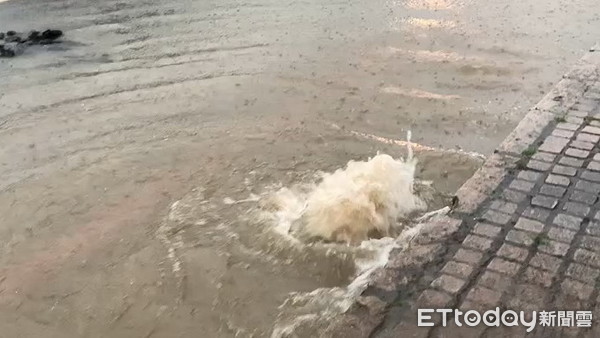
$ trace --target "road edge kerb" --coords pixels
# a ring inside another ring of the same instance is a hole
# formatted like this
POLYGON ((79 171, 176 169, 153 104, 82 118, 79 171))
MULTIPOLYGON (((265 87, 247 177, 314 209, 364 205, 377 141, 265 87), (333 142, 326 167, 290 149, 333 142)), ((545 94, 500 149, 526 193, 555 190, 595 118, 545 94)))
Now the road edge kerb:
POLYGON ((586 83, 600 79, 600 45, 596 45, 589 50, 538 103, 532 107, 516 127, 497 148, 495 152, 487 159, 479 170, 457 190, 456 196, 460 199, 456 211, 464 213, 473 213, 480 205, 499 184, 521 156, 522 152, 531 146, 535 146, 535 142, 546 128, 559 116, 565 116, 568 110, 572 108, 582 96, 586 89, 586 83))

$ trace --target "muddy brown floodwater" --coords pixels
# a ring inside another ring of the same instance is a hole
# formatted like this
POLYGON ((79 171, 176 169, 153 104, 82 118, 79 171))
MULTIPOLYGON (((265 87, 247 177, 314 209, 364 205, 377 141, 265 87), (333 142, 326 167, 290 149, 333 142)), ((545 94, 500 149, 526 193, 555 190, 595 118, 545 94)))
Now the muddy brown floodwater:
MULTIPOLYGON (((352 159, 365 159, 379 151, 398 157, 404 150, 377 137, 401 139, 411 130, 417 143, 435 148, 456 149, 489 154, 539 98, 584 51, 596 42, 600 26, 600 2, 593 0, 455 1, 451 0, 359 1, 221 0, 185 1, 0 0, 0 31, 57 28, 66 32, 62 44, 30 47, 19 57, 0 59, 0 328, 5 337, 217 337, 270 335, 282 305, 292 291, 301 296, 316 289, 345 286, 356 272, 354 252, 332 254, 318 248, 296 250, 261 232, 250 216, 256 208, 256 201, 238 202, 278 186, 288 186, 308 180, 317 170, 333 171, 352 159)), ((451 193, 479 166, 479 160, 440 151, 419 153, 421 178, 433 179, 437 190, 451 193)))

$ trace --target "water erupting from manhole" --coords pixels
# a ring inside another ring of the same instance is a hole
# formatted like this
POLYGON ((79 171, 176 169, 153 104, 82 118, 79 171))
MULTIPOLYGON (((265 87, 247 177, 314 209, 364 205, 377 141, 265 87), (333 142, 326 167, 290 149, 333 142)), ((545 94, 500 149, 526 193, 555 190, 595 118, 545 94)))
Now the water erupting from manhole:
POLYGON ((292 334, 303 323, 331 317, 346 311, 368 285, 372 273, 386 264, 391 251, 407 241, 402 237, 393 239, 403 231, 401 219, 407 220, 417 212, 426 210, 430 191, 414 179, 417 161, 413 156, 409 132, 408 153, 406 158, 395 159, 385 154, 378 154, 366 161, 351 161, 343 168, 331 173, 322 174, 318 183, 300 185, 290 188, 282 188, 265 200, 262 206, 271 218, 273 229, 301 248, 306 248, 318 238, 317 245, 327 249, 328 253, 340 253, 344 251, 339 244, 321 242, 334 242, 356 245, 350 252, 354 262, 355 270, 352 281, 344 286, 329 288, 320 288, 308 293, 291 293, 280 309, 280 313, 271 337, 283 337, 292 334), (420 185, 421 194, 415 193, 415 187, 420 185))
POLYGON ((332 173, 323 174, 321 182, 311 188, 295 192, 284 188, 274 195, 271 201, 276 206, 280 229, 291 232, 297 237, 304 239, 313 238, 356 245, 369 238, 378 238, 390 236, 398 218, 404 218, 416 211, 426 210, 426 203, 414 193, 414 177, 417 160, 413 157, 411 146, 409 142, 407 159, 395 159, 385 154, 378 154, 367 161, 350 161, 347 166, 332 173))
POLYGON ((331 173, 296 172, 286 181, 295 182, 282 189, 281 183, 263 188, 270 182, 262 180, 264 173, 249 172, 245 181, 249 195, 239 194, 235 199, 204 188, 189 194, 173 205, 157 235, 168 249, 164 281, 181 292, 180 301, 211 304, 211 309, 199 317, 216 332, 221 329, 242 335, 282 337, 297 336, 319 336, 337 316, 345 312, 357 301, 363 301, 362 293, 386 264, 391 253, 403 255, 420 231, 419 217, 427 209, 437 209, 447 204, 446 199, 476 166, 474 159, 466 154, 425 149, 415 146, 419 153, 419 167, 410 150, 405 158, 379 154, 365 161, 351 161, 345 166, 331 173), (436 189, 417 179, 414 175, 434 181, 436 189), (442 175, 441 167, 451 169, 450 177, 442 175))

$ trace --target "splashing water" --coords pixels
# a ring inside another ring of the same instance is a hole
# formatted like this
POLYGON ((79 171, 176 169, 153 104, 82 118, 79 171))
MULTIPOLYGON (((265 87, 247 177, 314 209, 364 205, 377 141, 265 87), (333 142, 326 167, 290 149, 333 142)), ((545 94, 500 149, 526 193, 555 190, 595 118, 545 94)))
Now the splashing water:
POLYGON ((416 160, 412 158, 397 160, 388 155, 379 154, 367 161, 361 162, 350 161, 345 169, 324 175, 322 182, 311 192, 307 199, 307 206, 302 218, 303 232, 310 236, 338 242, 345 242, 351 244, 357 244, 371 237, 386 237, 390 235, 390 231, 397 218, 407 216, 409 213, 426 208, 424 202, 413 193, 414 176, 416 164, 416 160))
POLYGON ((429 205, 435 205, 439 194, 431 185, 415 179, 417 160, 413 157, 409 133, 408 152, 406 158, 394 158, 386 154, 379 154, 365 161, 349 161, 346 166, 331 173, 319 174, 315 183, 303 183, 288 187, 275 187, 260 200, 259 223, 267 233, 275 233, 277 237, 269 237, 269 252, 275 252, 273 246, 281 248, 279 253, 290 258, 296 267, 321 266, 313 260, 328 257, 330 264, 339 260, 353 265, 353 272, 346 271, 339 283, 332 287, 320 287, 309 292, 291 292, 279 308, 279 312, 272 331, 272 338, 289 337, 315 334, 326 328, 330 319, 347 311, 367 287, 374 272, 386 265, 392 249, 403 250, 419 231, 417 216, 426 211, 429 205), (287 240, 278 242, 275 238, 287 240), (352 244, 347 246, 338 243, 352 244))
POLYGON ((347 166, 332 173, 323 174, 321 182, 307 189, 291 189, 283 188, 274 195, 277 212, 278 228, 282 233, 293 233, 296 238, 306 239, 316 238, 328 241, 339 242, 356 245, 370 238, 389 237, 398 217, 405 217, 414 212, 426 209, 426 203, 414 193, 414 176, 417 162, 412 153, 412 149, 409 142, 407 159, 395 159, 385 154, 378 154, 367 161, 349 161, 347 166))

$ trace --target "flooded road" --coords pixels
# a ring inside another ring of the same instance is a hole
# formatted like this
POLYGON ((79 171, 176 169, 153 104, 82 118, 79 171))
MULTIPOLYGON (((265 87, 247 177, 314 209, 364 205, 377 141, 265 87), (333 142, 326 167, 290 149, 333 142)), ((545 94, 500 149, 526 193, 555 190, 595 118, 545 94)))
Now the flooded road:
MULTIPOLYGON (((273 263, 282 253, 264 244, 246 216, 256 203, 227 204, 279 187, 309 181, 318 170, 333 171, 353 159, 364 160, 380 151, 398 157, 405 150, 380 138, 403 139, 409 129, 418 145, 490 154, 527 111, 598 38, 600 27, 600 4, 596 1, 528 1, 506 4, 495 1, 286 1, 66 1, 0 0, 0 31, 59 28, 66 32, 62 44, 30 47, 22 56, 0 60, 0 326, 8 336, 87 337, 133 337, 198 336, 268 335, 287 293, 345 285, 355 272, 354 263, 336 256, 322 265, 312 263, 324 256, 283 252, 287 259, 297 258, 297 265, 273 263)), ((480 161, 439 152, 418 152, 417 177, 432 179, 437 190, 451 194, 476 168, 480 161)))

